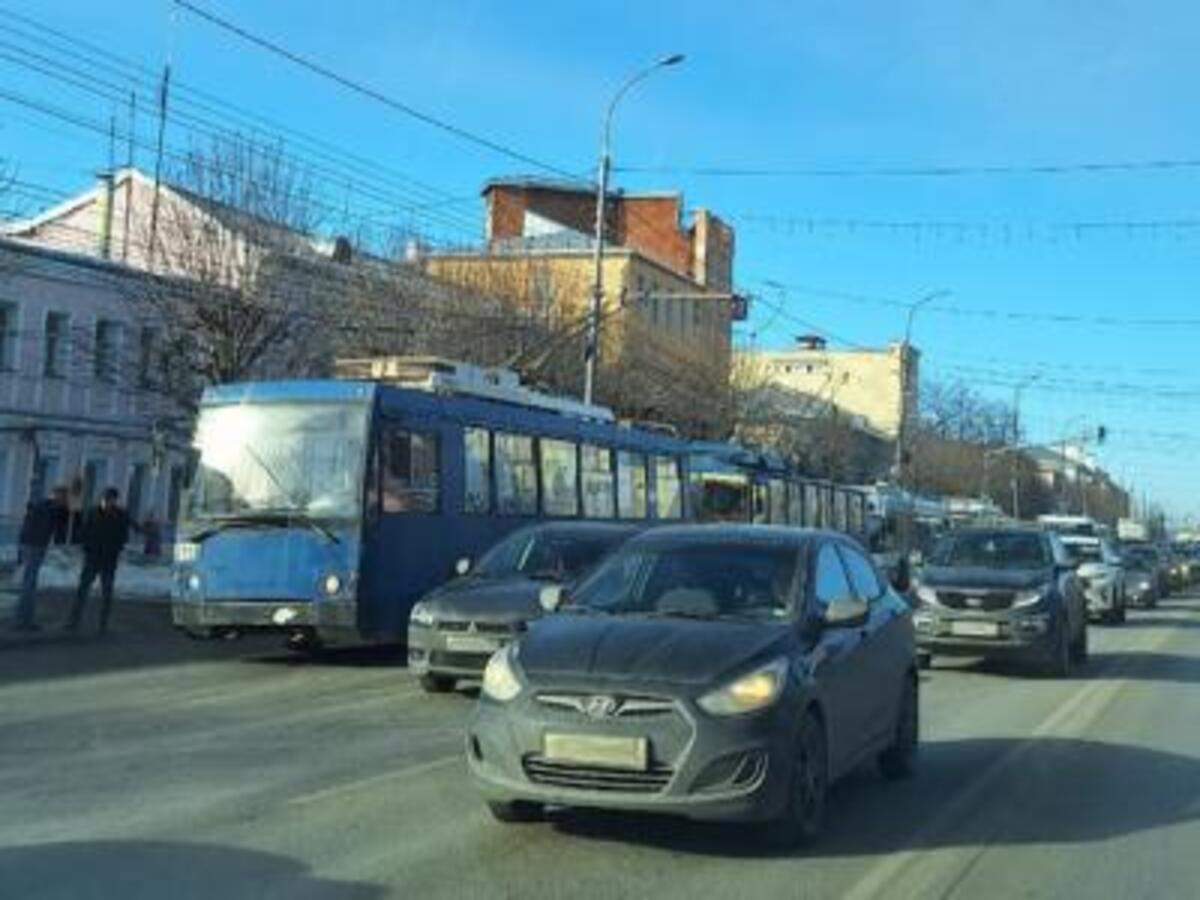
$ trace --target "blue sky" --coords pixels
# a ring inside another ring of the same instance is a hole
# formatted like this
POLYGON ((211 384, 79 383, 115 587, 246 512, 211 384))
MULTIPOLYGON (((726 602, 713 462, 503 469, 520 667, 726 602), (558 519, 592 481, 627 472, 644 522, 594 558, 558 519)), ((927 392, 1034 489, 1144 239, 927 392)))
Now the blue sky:
MULTIPOLYGON (((810 322, 852 342, 874 346, 903 331, 904 303, 937 288, 954 293, 917 316, 914 337, 925 353, 925 378, 964 379, 991 396, 1011 398, 1013 384, 1041 372, 1023 396, 1022 417, 1034 441, 1104 424, 1112 435, 1098 456, 1116 475, 1182 516, 1200 512, 1200 471, 1190 460, 1200 449, 1200 324, 1199 228, 1185 226, 1078 228, 1079 223, 1186 223, 1200 220, 1200 167, 1060 174, 967 175, 956 177, 708 177, 694 168, 831 169, 1200 160, 1200 120, 1194 114, 1195 85, 1200 82, 1200 10, 1188 2, 1006 0, 1002 2, 609 3, 602 8, 582 2, 196 2, 416 108, 580 175, 594 167, 601 108, 626 73, 666 52, 685 52, 688 62, 641 84, 621 105, 616 128, 616 166, 685 170, 655 173, 617 172, 617 185, 631 189, 680 189, 689 206, 705 206, 738 226, 737 279, 742 290, 763 296, 742 338, 781 347, 810 322), (789 285, 782 294, 763 280, 789 285)), ((256 50, 161 0, 101 4, 55 0, 0 0, 0 23, 25 27, 5 12, 34 18, 157 71, 170 52, 177 79, 362 157, 391 198, 464 198, 414 215, 416 226, 445 241, 479 236, 478 186, 488 176, 531 171, 531 167, 450 137, 256 50)), ((107 157, 107 140, 0 98, 0 154, 18 162, 22 180, 62 193, 83 186, 107 157)), ((113 104, 3 59, 17 38, 0 27, 0 86, 105 121, 113 104)), ((139 130, 150 141, 153 123, 143 115, 139 130)), ((168 139, 183 147, 188 136, 176 128, 168 139)))

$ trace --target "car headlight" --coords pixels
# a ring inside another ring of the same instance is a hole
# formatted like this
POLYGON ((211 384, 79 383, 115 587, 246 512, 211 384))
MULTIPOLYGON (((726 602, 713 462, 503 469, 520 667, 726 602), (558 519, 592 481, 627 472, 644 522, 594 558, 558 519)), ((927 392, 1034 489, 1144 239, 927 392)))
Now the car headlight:
POLYGON ((937 593, 934 589, 922 584, 918 584, 915 589, 915 593, 918 600, 929 605, 938 605, 938 598, 937 593))
POLYGON ((507 702, 520 695, 522 684, 513 664, 514 644, 495 652, 489 660, 484 671, 481 690, 484 695, 499 702, 507 702))
POLYGON ((1043 600, 1049 590, 1047 586, 1043 586, 1037 588, 1021 591, 1017 593, 1013 602, 1013 608, 1023 608, 1036 605, 1043 600))
POLYGON ((744 714, 765 708, 773 704, 780 696, 786 683, 789 664, 787 658, 780 658, 738 678, 732 682, 699 698, 698 705, 708 713, 721 716, 744 714))
POLYGON ((413 624, 428 627, 432 627, 435 623, 435 619, 432 611, 426 604, 419 602, 413 606, 410 615, 410 623, 413 624))

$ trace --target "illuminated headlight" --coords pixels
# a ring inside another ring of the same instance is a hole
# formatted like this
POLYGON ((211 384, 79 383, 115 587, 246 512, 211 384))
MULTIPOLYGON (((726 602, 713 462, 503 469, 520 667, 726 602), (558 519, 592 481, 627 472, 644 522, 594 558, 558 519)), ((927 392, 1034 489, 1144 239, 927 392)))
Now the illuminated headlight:
POLYGON ((323 580, 322 587, 327 596, 335 596, 341 591, 343 584, 341 577, 335 573, 328 573, 323 580))
POLYGON ((515 669, 514 661, 515 645, 510 645, 493 654, 486 666, 484 671, 481 690, 484 695, 499 702, 508 702, 519 695, 522 688, 521 681, 515 669))
POLYGON ((1044 586, 1037 588, 1018 592, 1013 603, 1013 608, 1021 608, 1033 606, 1039 603, 1046 596, 1048 589, 1044 586))
POLYGON ((193 572, 187 577, 186 582, 187 589, 193 593, 199 593, 202 586, 202 580, 199 573, 193 572))
POLYGON ((195 561, 199 557, 200 544, 193 542, 180 542, 175 544, 174 551, 174 558, 176 562, 183 563, 190 563, 195 561))
POLYGON ((423 603, 417 603, 412 609, 410 615, 410 623, 413 624, 428 627, 432 627, 435 623, 435 619, 431 610, 423 603))
POLYGON ((699 698, 698 703, 709 714, 721 716, 744 714, 768 707, 778 700, 784 688, 789 667, 788 659, 781 658, 745 675, 726 685, 699 698))
POLYGON ((916 586, 915 592, 917 599, 923 603, 931 605, 939 605, 937 593, 934 589, 922 584, 916 586))

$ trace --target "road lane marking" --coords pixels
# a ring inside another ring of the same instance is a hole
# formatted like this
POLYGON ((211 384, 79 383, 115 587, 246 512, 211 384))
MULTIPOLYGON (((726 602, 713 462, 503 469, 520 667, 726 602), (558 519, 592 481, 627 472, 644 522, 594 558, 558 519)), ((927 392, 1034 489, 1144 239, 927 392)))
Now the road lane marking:
MULTIPOLYGON (((1098 719, 1129 682, 1119 676, 1134 665, 1132 658, 1125 658, 1068 697, 1031 732, 1029 738, 1015 745, 985 769, 979 777, 959 791, 943 809, 915 833, 911 841, 915 848, 891 853, 872 868, 842 895, 842 900, 870 900, 885 895, 896 896, 903 878, 904 888, 899 895, 917 897, 947 896, 946 891, 936 892, 941 884, 952 890, 957 884, 956 876, 975 864, 989 846, 929 847, 937 835, 947 832, 954 823, 969 816, 982 798, 1000 778, 1033 749, 1037 740, 1055 734, 1081 734, 1098 719)), ((1174 636, 1173 632, 1150 637, 1122 651, 1131 654, 1142 654, 1160 649, 1174 636)))
POLYGON ((334 785, 291 798, 288 805, 305 805, 320 802, 380 785, 395 780, 400 780, 441 770, 455 764, 465 765, 465 760, 460 752, 451 755, 438 758, 354 781, 334 785))

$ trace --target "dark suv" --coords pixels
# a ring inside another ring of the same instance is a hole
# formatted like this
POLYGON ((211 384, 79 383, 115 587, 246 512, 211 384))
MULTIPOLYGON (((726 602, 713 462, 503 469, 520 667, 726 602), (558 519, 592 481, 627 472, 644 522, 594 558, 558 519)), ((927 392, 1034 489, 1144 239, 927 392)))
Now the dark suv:
MULTIPOLYGON (((636 536, 568 592, 559 613, 534 621, 525 637, 491 658, 467 737, 468 764, 495 817, 505 821, 536 817, 547 806, 599 807, 672 813, 694 818, 770 822, 763 836, 783 843, 810 838, 819 830, 828 785, 864 759, 876 758, 886 777, 908 775, 917 747, 918 679, 909 606, 883 580, 862 548, 841 535, 776 526, 672 526, 636 536)), ((556 607, 563 590, 548 587, 543 605, 556 607)))
POLYGON ((922 662, 930 662, 933 656, 1005 657, 1040 663, 1051 673, 1066 678, 1073 663, 1085 662, 1088 652, 1087 605, 1072 562, 1058 538, 1049 532, 1026 528, 991 528, 956 531, 941 539, 917 578, 913 592, 918 605, 914 617, 919 647, 927 654, 922 662))

